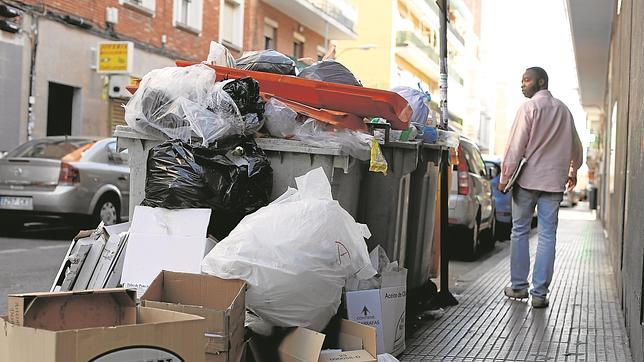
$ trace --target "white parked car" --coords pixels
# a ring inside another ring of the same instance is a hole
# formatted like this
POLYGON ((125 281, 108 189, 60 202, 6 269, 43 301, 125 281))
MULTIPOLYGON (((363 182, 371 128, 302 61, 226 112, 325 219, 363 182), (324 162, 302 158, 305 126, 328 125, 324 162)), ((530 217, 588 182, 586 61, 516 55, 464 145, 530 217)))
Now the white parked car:
POLYGON ((449 200, 449 215, 448 222, 453 236, 450 241, 451 251, 456 253, 469 260, 475 259, 478 249, 482 242, 494 243, 495 225, 495 202, 492 192, 492 183, 487 169, 478 147, 470 140, 464 137, 460 137, 460 144, 458 148, 458 155, 459 163, 453 167, 451 186, 451 192, 449 200))

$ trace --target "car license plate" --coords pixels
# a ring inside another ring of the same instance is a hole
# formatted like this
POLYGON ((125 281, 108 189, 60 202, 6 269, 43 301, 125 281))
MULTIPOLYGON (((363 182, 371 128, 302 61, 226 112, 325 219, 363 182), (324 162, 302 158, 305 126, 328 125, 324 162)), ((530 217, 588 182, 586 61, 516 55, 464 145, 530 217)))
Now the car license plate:
POLYGON ((4 196, 0 196, 0 209, 26 210, 33 210, 33 199, 30 197, 20 197, 4 196))

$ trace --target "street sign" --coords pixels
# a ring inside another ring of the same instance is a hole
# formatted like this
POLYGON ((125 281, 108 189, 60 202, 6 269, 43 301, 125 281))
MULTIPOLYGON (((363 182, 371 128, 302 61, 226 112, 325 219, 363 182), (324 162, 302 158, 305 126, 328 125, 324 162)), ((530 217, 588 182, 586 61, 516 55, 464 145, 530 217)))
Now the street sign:
POLYGON ((132 42, 124 41, 118 42, 99 42, 97 54, 97 73, 110 74, 126 74, 131 72, 132 70, 134 47, 132 42))

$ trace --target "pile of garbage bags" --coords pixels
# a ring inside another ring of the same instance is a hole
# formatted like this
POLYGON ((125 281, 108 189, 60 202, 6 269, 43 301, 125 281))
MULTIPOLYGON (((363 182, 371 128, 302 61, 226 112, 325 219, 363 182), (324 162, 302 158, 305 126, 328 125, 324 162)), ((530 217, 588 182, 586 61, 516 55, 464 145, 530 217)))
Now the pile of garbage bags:
POLYGON ((243 279, 249 284, 246 296, 246 307, 270 325, 287 327, 300 326, 319 331, 323 330, 337 311, 341 301, 342 290, 348 278, 369 279, 377 273, 372 266, 364 239, 371 236, 366 225, 359 224, 331 197, 331 186, 323 170, 318 168, 296 179, 297 189, 289 189, 280 197, 267 206, 244 218, 228 237, 217 244, 202 262, 202 272, 226 279, 243 279))
POLYGON ((125 121, 132 128, 139 132, 161 138, 178 139, 190 144, 199 144, 206 146, 215 141, 233 135, 245 135, 254 133, 262 126, 263 102, 259 96, 259 86, 256 81, 248 78, 216 83, 215 71, 208 66, 199 64, 187 67, 170 67, 154 70, 144 76, 137 91, 125 107, 125 121))
POLYGON ((212 210, 209 232, 218 238, 223 238, 233 229, 242 218, 268 204, 272 190, 272 168, 263 150, 259 148, 252 137, 242 136, 231 136, 213 143, 209 147, 193 146, 180 140, 171 140, 156 146, 149 152, 145 188, 145 198, 141 205, 172 209, 195 208, 208 208, 212 210))

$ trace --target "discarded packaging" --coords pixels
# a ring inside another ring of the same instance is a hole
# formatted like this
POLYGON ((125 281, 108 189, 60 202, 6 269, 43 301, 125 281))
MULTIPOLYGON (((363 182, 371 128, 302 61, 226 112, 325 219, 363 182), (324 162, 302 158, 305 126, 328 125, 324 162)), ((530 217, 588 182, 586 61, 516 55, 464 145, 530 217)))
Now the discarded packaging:
POLYGON ((139 132, 159 138, 179 139, 189 143, 195 142, 205 146, 217 140, 231 135, 244 133, 245 127, 242 116, 230 95, 223 90, 221 83, 215 83, 216 75, 211 67, 201 64, 188 67, 171 67, 153 70, 144 76, 136 92, 125 107, 125 119, 128 125, 139 132))
POLYGON ((102 223, 94 230, 81 231, 70 244, 68 251, 54 280, 51 291, 61 291, 111 288, 116 287, 120 277, 123 255, 123 250, 127 240, 130 223, 125 223, 107 226, 102 223))
POLYGON ((297 328, 285 338, 279 347, 279 354, 282 361, 326 362, 337 361, 376 362, 376 351, 375 330, 371 327, 366 326, 346 320, 342 320, 340 327, 339 345, 337 349, 329 350, 321 350, 325 339, 325 335, 305 328, 297 328))
POLYGON ((122 285, 127 288, 136 289, 139 297, 144 293, 155 278, 163 270, 168 270, 180 272, 199 273, 201 261, 214 245, 206 236, 210 215, 210 209, 190 209, 172 210, 137 206, 134 211, 122 273, 122 285))
POLYGON ((205 321, 202 317, 169 311, 136 306, 134 292, 123 289, 106 289, 89 291, 56 293, 36 293, 8 295, 8 315, 0 318, 0 361, 24 362, 39 361, 45 362, 128 361, 204 361, 203 340, 205 321))
POLYGON ((207 275, 162 271, 154 280, 141 298, 143 306, 202 316, 206 319, 205 340, 206 361, 220 361, 227 362, 238 361, 241 353, 244 336, 245 302, 245 282, 238 280, 226 280, 207 275))
POLYGON ((407 281, 407 269, 398 266, 398 262, 390 262, 381 246, 377 246, 370 254, 372 264, 378 271, 378 275, 370 280, 363 281, 355 279, 349 280, 347 284, 346 301, 348 316, 350 320, 376 328, 378 348, 378 354, 389 353, 397 355, 405 351, 405 329, 407 281))
POLYGON ((211 40, 210 44, 209 53, 207 57, 206 64, 223 66, 230 67, 235 67, 235 60, 226 47, 219 43, 211 40))
POLYGON ((360 279, 371 278, 375 273, 369 259, 364 238, 370 236, 367 226, 357 223, 332 197, 330 184, 322 169, 318 168, 296 179, 298 190, 290 189, 271 204, 244 218, 241 223, 206 256, 202 263, 202 271, 226 279, 243 279, 250 285, 247 294, 247 307, 267 322, 277 326, 299 326, 321 331, 337 311, 343 287, 347 278, 354 276, 360 279))
POLYGON ((242 116, 244 121, 244 130, 243 134, 248 135, 256 133, 263 125, 263 115, 265 106, 265 102, 259 97, 259 83, 251 78, 247 77, 239 79, 228 80, 221 83, 221 87, 233 100, 239 112, 242 116))
POLYGON ((209 208, 213 210, 209 232, 219 239, 225 238, 244 216, 268 204, 272 189, 272 170, 265 154, 250 137, 233 136, 219 141, 207 148, 193 147, 177 140, 166 142, 156 146, 149 153, 146 178, 144 206, 159 207, 172 209, 193 208, 209 208))

